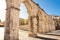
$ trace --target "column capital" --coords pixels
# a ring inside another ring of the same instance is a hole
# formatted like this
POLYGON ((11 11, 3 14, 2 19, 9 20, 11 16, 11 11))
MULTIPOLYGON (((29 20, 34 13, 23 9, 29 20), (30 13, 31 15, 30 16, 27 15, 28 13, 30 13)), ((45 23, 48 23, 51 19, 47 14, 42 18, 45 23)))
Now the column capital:
POLYGON ((12 6, 8 7, 5 9, 7 10, 11 8, 13 8, 20 11, 20 9, 16 7, 12 6))

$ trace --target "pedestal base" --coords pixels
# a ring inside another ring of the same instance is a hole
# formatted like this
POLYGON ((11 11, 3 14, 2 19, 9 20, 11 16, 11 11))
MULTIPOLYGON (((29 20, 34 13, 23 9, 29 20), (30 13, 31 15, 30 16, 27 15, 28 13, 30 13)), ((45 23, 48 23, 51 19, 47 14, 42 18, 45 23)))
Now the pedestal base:
POLYGON ((32 37, 36 37, 38 35, 34 33, 29 33, 29 36, 32 37))

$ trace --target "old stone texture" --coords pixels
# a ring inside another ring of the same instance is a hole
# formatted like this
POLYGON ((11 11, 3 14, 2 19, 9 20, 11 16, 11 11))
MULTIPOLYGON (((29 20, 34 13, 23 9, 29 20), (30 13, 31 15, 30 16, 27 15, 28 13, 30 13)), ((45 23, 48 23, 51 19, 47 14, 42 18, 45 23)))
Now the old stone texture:
POLYGON ((45 33, 50 31, 54 31, 55 29, 54 21, 48 16, 50 15, 47 15, 45 11, 40 8, 36 3, 31 0, 17 0, 19 1, 15 0, 6 0, 7 7, 6 11, 7 9, 6 16, 6 22, 5 31, 5 35, 4 40, 19 40, 19 33, 18 35, 19 29, 19 14, 20 8, 19 10, 20 6, 20 2, 21 4, 23 2, 26 6, 28 10, 29 20, 29 29, 30 33, 29 31, 29 36, 33 36, 33 37, 37 36, 37 32, 40 33, 45 33))
POLYGON ((55 28, 56 30, 60 30, 60 16, 54 15, 53 14, 49 16, 54 20, 55 24, 55 28))
POLYGON ((37 36, 37 13, 38 11, 36 6, 31 0, 27 0, 26 2, 25 0, 25 4, 28 10, 29 18, 29 26, 30 24, 29 28, 30 26, 30 31, 29 36, 35 36, 33 37, 37 36))
POLYGON ((19 13, 20 9, 19 11, 20 4, 20 0, 16 1, 18 0, 6 0, 7 7, 6 11, 7 9, 6 14, 6 22, 5 29, 5 33, 4 40, 19 40, 19 13))
POLYGON ((39 23, 38 30, 39 33, 44 33, 52 31, 56 30, 55 29, 55 24, 53 20, 52 21, 52 17, 51 19, 47 13, 46 15, 46 12, 42 9, 38 7, 39 9, 37 10, 39 10, 38 14, 39 20, 37 21, 39 21, 38 25, 39 23))
MULTIPOLYGON (((37 29, 39 33, 44 33, 52 31, 56 30, 55 29, 55 24, 53 20, 52 21, 52 17, 51 19, 47 13, 46 15, 46 12, 42 9, 38 6, 40 5, 38 5, 34 2, 31 0, 29 0, 25 2, 25 4, 27 7, 29 14, 29 15, 38 17, 33 21, 35 21, 37 20, 36 24, 34 28, 37 28, 34 30, 37 31, 37 29)), ((34 24, 30 23, 30 28, 31 27, 30 29, 34 29, 33 28, 31 25, 32 25, 34 24)), ((31 21, 32 23, 32 18, 31 21)), ((36 31, 36 33, 37 33, 37 32, 36 31)), ((33 23, 34 23, 34 22, 33 22, 33 23)))
POLYGON ((19 23, 20 27, 22 25, 24 25, 24 19, 23 18, 19 18, 19 23))

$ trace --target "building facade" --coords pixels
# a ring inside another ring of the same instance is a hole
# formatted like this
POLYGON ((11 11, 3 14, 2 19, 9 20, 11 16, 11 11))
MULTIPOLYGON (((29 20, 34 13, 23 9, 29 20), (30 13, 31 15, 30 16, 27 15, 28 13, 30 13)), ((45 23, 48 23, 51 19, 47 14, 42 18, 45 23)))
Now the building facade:
POLYGON ((60 16, 52 15, 49 16, 54 20, 55 24, 55 26, 56 30, 60 30, 60 16))

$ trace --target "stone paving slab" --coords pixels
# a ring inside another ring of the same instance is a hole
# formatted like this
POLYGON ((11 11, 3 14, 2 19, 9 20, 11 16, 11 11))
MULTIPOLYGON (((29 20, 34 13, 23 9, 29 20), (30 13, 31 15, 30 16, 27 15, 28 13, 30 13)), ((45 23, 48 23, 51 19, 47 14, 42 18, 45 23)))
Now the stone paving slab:
POLYGON ((29 35, 29 32, 28 31, 20 30, 19 31, 19 36, 20 40, 43 40, 41 39, 31 37, 27 36, 29 35), (20 34, 21 34, 21 35, 20 36, 20 34))
MULTIPOLYGON (((19 39, 22 40, 41 40, 41 39, 30 37, 28 35, 28 31, 20 30, 19 31, 19 39)), ((0 27, 0 40, 4 40, 4 27, 0 27)))
POLYGON ((46 34, 53 35, 60 36, 60 30, 55 30, 57 31, 53 31, 46 34))
POLYGON ((50 38, 51 39, 60 40, 60 36, 49 35, 45 34, 38 34, 39 37, 50 38))
MULTIPOLYGON (((20 30, 19 31, 19 39, 22 40, 60 40, 60 36, 49 35, 45 34, 38 34, 37 32, 38 37, 35 38, 27 36, 29 35, 29 32, 28 31, 20 30)), ((0 40, 4 40, 4 28, 2 27, 0 27, 0 40)), ((60 33, 60 31, 56 32, 59 33, 60 33)))

